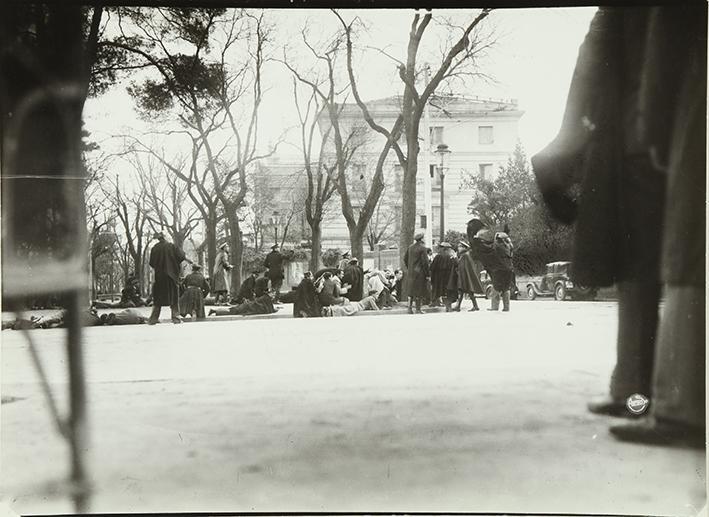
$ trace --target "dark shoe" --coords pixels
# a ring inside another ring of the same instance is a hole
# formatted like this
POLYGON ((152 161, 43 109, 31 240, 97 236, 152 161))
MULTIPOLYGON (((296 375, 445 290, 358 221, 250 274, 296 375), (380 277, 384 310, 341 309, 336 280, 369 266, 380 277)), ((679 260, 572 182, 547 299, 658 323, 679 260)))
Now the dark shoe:
POLYGON ((411 307, 409 307, 408 310, 408 314, 414 314, 413 308, 411 307))
POLYGON ((150 325, 154 325, 160 322, 158 321, 160 320, 156 320, 148 319, 147 324, 150 325))
POLYGON ((181 324, 182 322, 182 320, 178 318, 173 317, 171 320, 173 324, 181 324))
POLYGON ((460 305, 458 305, 452 309, 455 312, 460 312, 460 305))
POLYGON ((706 444, 705 432, 703 428, 666 420, 649 417, 636 422, 628 423, 610 427, 611 434, 616 438, 622 441, 653 445, 684 446, 696 448, 704 448, 706 444))
POLYGON ((416 309, 415 313, 418 314, 425 314, 425 312, 420 309, 416 309))
POLYGON ((502 312, 510 312, 510 309, 508 308, 504 308, 503 307, 502 312))
POLYGON ((480 307, 473 307, 467 312, 473 312, 481 310, 478 308, 480 307))
POLYGON ((212 309, 210 309, 208 313, 208 316, 216 315, 216 310, 212 309))
POLYGON ((609 397, 596 401, 592 401, 587 404, 587 407, 590 412, 595 414, 607 416, 632 418, 636 416, 628 410, 624 401, 616 400, 609 397))

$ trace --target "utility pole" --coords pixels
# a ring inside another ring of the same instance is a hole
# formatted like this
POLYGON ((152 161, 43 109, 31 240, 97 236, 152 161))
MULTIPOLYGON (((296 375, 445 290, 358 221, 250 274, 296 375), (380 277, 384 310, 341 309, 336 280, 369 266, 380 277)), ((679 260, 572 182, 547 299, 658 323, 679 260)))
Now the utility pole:
MULTIPOLYGON (((430 169, 431 155, 430 128, 430 115, 428 102, 425 103, 424 110, 424 118, 423 147, 419 153, 419 164, 418 171, 423 172, 424 206, 424 213, 427 227, 423 228, 426 246, 432 246, 432 186, 430 169)), ((424 67, 424 87, 430 83, 430 67, 427 63, 424 67)))

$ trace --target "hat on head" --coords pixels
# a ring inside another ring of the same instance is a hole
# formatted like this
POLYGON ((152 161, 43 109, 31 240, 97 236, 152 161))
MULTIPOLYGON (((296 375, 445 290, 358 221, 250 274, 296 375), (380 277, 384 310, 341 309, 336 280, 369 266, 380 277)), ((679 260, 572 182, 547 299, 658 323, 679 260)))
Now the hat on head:
POLYGON ((356 258, 352 258, 349 262, 351 264, 356 264, 358 263, 358 259, 355 257, 356 258))
POLYGON ((271 246, 271 249, 274 250, 280 247, 279 246, 278 244, 277 244, 275 244, 271 246))
POLYGON ((486 228, 482 228, 475 234, 475 238, 476 238, 487 241, 493 241, 494 239, 494 235, 492 231, 486 228))
POLYGON ((466 249, 469 249, 470 247, 465 241, 461 240, 458 244, 459 247, 462 247, 466 249))
POLYGON ((345 257, 348 257, 350 254, 349 250, 347 251, 345 251, 342 255, 343 259, 345 257))
POLYGON ((423 232, 419 232, 414 235, 414 240, 417 241, 423 240, 425 235, 424 234, 423 232))
POLYGON ((447 242, 441 242, 438 246, 445 249, 452 248, 451 244, 447 242))
POLYGON ((157 231, 156 231, 153 236, 154 239, 163 239, 165 238, 164 233, 157 231))

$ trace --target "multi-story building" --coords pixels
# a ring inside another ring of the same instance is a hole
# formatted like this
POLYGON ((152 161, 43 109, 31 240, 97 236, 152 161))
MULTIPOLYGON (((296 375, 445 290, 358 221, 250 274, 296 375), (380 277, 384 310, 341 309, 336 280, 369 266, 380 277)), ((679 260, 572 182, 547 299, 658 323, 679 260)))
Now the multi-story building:
MULTIPOLYGON (((518 107, 516 100, 501 100, 460 97, 436 97, 430 102, 428 117, 422 117, 420 129, 421 149, 419 156, 417 183, 417 226, 422 229, 427 223, 424 202, 424 174, 431 174, 431 197, 432 205, 431 222, 433 241, 437 243, 440 232, 441 180, 437 167, 440 158, 434 153, 439 144, 446 144, 450 151, 444 181, 444 200, 445 230, 464 231, 466 222, 471 218, 467 208, 475 192, 463 182, 470 174, 493 179, 512 153, 518 140, 518 123, 523 113, 518 107)), ((350 184, 356 186, 361 181, 365 191, 385 139, 367 127, 357 104, 346 104, 341 112, 340 123, 345 135, 355 127, 363 139, 361 149, 355 154, 350 169, 350 184)), ((374 234, 381 234, 386 245, 397 246, 400 220, 402 170, 393 151, 389 155, 383 171, 386 187, 381 208, 373 217, 372 230, 374 234)), ((397 96, 368 102, 367 106, 375 121, 388 130, 399 115, 401 98, 397 96)), ((339 217, 323 228, 323 242, 325 247, 348 247, 349 236, 344 218, 339 217)), ((326 117, 321 120, 321 133, 325 132, 330 122, 326 117)), ((355 207, 361 206, 362 198, 355 195, 352 200, 355 207)), ((339 212, 339 201, 336 197, 334 211, 339 212)), ((402 136, 400 143, 406 144, 402 136)))

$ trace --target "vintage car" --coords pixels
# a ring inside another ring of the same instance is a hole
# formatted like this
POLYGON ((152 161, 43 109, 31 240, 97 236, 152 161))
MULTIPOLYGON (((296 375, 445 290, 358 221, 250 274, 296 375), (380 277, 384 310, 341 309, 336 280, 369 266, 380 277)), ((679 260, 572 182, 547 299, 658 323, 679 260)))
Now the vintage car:
MULTIPOLYGON (((482 286, 484 290, 484 295, 485 299, 489 299, 491 297, 493 289, 492 280, 490 276, 485 269, 480 272, 479 278, 482 286)), ((515 277, 513 276, 511 291, 511 296, 510 296, 512 300, 518 300, 519 290, 516 284, 515 277)))
POLYGON ((597 288, 583 286, 573 281, 570 274, 571 270, 571 262, 565 261, 559 261, 546 264, 546 273, 539 279, 533 279, 528 282, 526 286, 527 297, 532 300, 539 296, 552 296, 558 301, 562 301, 570 297, 576 300, 593 300, 596 296, 597 292, 597 288))

